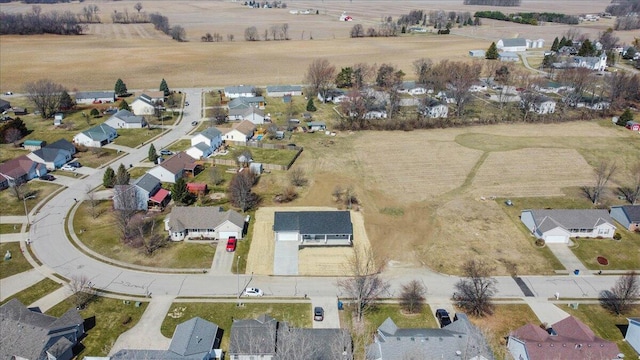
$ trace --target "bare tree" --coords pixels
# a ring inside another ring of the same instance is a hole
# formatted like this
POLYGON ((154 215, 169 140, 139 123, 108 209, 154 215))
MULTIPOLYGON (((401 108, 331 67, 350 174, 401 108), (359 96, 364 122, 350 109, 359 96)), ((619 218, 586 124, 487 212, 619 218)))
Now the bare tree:
POLYGON ((134 5, 134 9, 137 10, 138 14, 142 9, 143 7, 141 3, 139 2, 134 5))
POLYGON ((602 291, 600 295, 600 301, 602 306, 608 310, 616 314, 624 314, 630 310, 634 301, 640 297, 640 283, 638 275, 635 271, 630 271, 619 278, 611 289, 602 291))
POLYGON ((34 103, 36 109, 40 111, 41 117, 45 119, 50 117, 59 110, 63 92, 66 90, 62 85, 55 83, 51 80, 47 79, 42 79, 34 82, 30 82, 25 85, 25 89, 27 94, 27 98, 34 103))
POLYGON ((259 201, 259 196, 252 191, 252 188, 255 183, 256 178, 254 174, 247 170, 246 170, 234 175, 229 185, 229 196, 232 204, 240 209, 244 212, 256 206, 259 201))
POLYGON ((352 186, 348 186, 344 191, 343 198, 345 206, 347 206, 347 210, 352 208, 353 204, 358 204, 358 201, 357 196, 355 190, 352 186))
POLYGON ((185 29, 181 26, 180 25, 176 25, 171 28, 170 35, 172 39, 177 41, 182 42, 186 41, 186 33, 185 29))
POLYGON ((455 285, 456 292, 453 297, 458 307, 476 316, 483 316, 492 314, 494 305, 491 300, 493 296, 497 291, 495 279, 489 276, 493 270, 490 266, 483 261, 473 259, 466 262, 463 266, 463 271, 464 277, 459 280, 455 285))
POLYGON ((383 280, 379 275, 384 266, 384 261, 377 261, 371 249, 363 249, 359 247, 353 247, 353 256, 349 259, 346 271, 351 277, 345 279, 339 280, 337 284, 346 294, 346 295, 354 300, 356 309, 356 317, 358 321, 362 321, 364 315, 374 304, 377 299, 389 290, 389 283, 383 280))
POLYGON ((324 100, 326 97, 326 93, 330 88, 335 77, 336 68, 326 59, 315 59, 309 66, 306 76, 306 82, 310 85, 313 95, 320 93, 324 100))
POLYGON ((223 170, 219 167, 215 166, 212 166, 209 171, 210 177, 214 185, 219 185, 223 183, 224 181, 224 174, 223 170))
POLYGON ((432 67, 433 63, 431 59, 425 58, 421 58, 413 61, 413 68, 416 76, 418 80, 416 81, 420 84, 426 84, 428 81, 428 77, 432 67))
POLYGON ((18 201, 22 201, 25 197, 27 197, 30 192, 29 186, 27 182, 23 179, 21 178, 16 178, 10 186, 12 194, 18 201))
POLYGON ((620 192, 624 195, 628 202, 635 206, 640 196, 640 162, 639 162, 632 166, 630 173, 630 181, 627 186, 620 187, 620 192))
POLYGON ((251 27, 246 28, 244 34, 246 42, 247 41, 257 41, 259 40, 259 36, 257 28, 255 26, 251 26, 251 27))
POLYGON ((340 185, 336 185, 333 191, 332 190, 332 195, 334 198, 336 202, 340 202, 342 197, 343 191, 342 187, 340 185))
POLYGON ((92 285, 88 278, 84 275, 74 275, 71 280, 68 284, 69 291, 71 292, 72 299, 77 309, 83 309, 96 295, 92 285))
POLYGON ((8 128, 4 133, 4 139, 6 143, 14 143, 18 141, 18 140, 22 138, 22 133, 19 129, 15 128, 8 128))
POLYGON ((135 186, 131 185, 116 185, 113 189, 114 196, 113 194, 114 208, 113 214, 116 224, 116 226, 120 233, 122 242, 129 245, 135 236, 135 233, 130 225, 133 217, 137 210, 139 201, 137 192, 135 186))
POLYGON ((593 204, 597 204, 600 199, 605 188, 611 177, 617 170, 617 165, 614 163, 609 163, 605 161, 601 161, 595 169, 594 168, 595 184, 592 186, 586 186, 582 187, 584 194, 591 200, 593 204))
POLYGON ((422 310, 424 304, 426 291, 426 287, 420 282, 416 280, 412 280, 412 281, 406 284, 402 285, 402 290, 400 296, 400 305, 406 312, 411 313, 420 313, 422 310))
POLYGON ((340 104, 340 110, 344 119, 347 123, 347 128, 354 130, 361 130, 366 128, 367 120, 365 117, 367 110, 366 102, 362 94, 357 89, 351 89, 346 95, 344 100, 340 104))
POLYGON ((352 67, 353 71, 353 76, 352 74, 353 82, 353 87, 357 89, 361 88, 365 85, 371 80, 375 73, 377 65, 369 65, 365 63, 357 63, 352 67))
POLYGON ((365 35, 364 27, 360 24, 357 24, 353 26, 350 32, 350 37, 355 38, 362 37, 366 36, 365 35))
POLYGON ((92 191, 91 186, 88 185, 86 189, 86 196, 89 206, 89 212, 93 219, 97 218, 100 214, 98 210, 98 206, 99 202, 96 196, 95 192, 92 191))
POLYGON ((290 181, 293 186, 298 186, 298 187, 306 185, 308 182, 304 169, 300 167, 295 167, 289 171, 289 175, 290 181))
POLYGON ((476 82, 481 71, 481 65, 477 63, 470 64, 462 62, 452 62, 445 60, 434 67, 437 71, 439 79, 436 80, 441 90, 447 89, 451 94, 456 103, 456 115, 461 117, 464 113, 464 109, 469 99, 469 90, 472 84, 476 82))

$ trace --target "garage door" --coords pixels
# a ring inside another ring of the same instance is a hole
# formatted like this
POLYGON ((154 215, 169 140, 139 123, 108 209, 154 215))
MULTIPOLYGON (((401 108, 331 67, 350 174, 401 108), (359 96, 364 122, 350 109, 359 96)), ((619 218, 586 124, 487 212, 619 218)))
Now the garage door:
POLYGON ((553 236, 548 236, 545 238, 545 242, 548 243, 566 243, 567 241, 567 237, 565 236, 560 235, 557 235, 553 236))
POLYGON ((220 239, 227 239, 232 236, 236 236, 234 237, 238 238, 238 233, 236 232, 220 232, 219 235, 220 239))
POLYGON ((297 241, 298 239, 298 233, 296 232, 278 232, 277 235, 277 240, 280 241, 297 241))

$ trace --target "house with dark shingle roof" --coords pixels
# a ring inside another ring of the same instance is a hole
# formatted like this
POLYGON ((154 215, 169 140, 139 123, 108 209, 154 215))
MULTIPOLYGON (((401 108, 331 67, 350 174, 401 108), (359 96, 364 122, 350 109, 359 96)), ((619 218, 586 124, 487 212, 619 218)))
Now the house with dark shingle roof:
POLYGON ((255 87, 253 86, 239 85, 241 86, 228 86, 224 88, 224 95, 230 99, 234 99, 240 97, 255 97, 255 87))
POLYGON ((117 137, 117 133, 115 129, 108 125, 103 123, 93 127, 74 136, 73 141, 75 144, 82 145, 88 147, 101 147, 113 141, 117 137))
POLYGON ((480 330, 470 323, 466 315, 457 312, 452 323, 442 328, 400 328, 388 317, 378 328, 374 336, 374 342, 366 347, 367 359, 374 360, 419 359, 454 359, 469 360, 494 359, 493 354, 480 330))
POLYGON ((250 97, 239 97, 232 100, 226 105, 230 109, 245 109, 251 106, 256 108, 263 109, 265 108, 266 104, 264 97, 260 96, 254 96, 250 97))
POLYGON ((353 227, 349 211, 304 211, 294 212, 287 211, 285 212, 275 212, 273 229, 275 233, 275 241, 297 241, 300 246, 351 246, 353 239, 353 227))
POLYGON ((3 99, 0 99, 0 112, 2 112, 7 111, 11 109, 11 105, 10 102, 3 99))
POLYGON ((238 239, 242 239, 245 222, 245 217, 233 210, 224 211, 221 207, 187 207, 175 206, 164 220, 165 226, 165 230, 169 232, 172 241, 178 241, 189 239, 205 238, 212 239, 227 239, 233 236, 238 239))
POLYGON ((147 123, 143 116, 135 115, 131 112, 127 110, 121 109, 114 114, 108 119, 104 123, 116 129, 122 128, 125 129, 139 129, 147 126, 147 123))
POLYGON ((59 360, 68 360, 74 358, 73 347, 77 345, 84 334, 84 321, 76 309, 72 308, 59 318, 51 316, 29 309, 16 298, 0 306, 0 355, 0 359, 17 359, 40 360, 54 359, 59 360))
POLYGON ((165 160, 147 172, 148 173, 154 176, 162 182, 175 183, 176 180, 185 176, 195 176, 202 170, 202 166, 196 163, 195 159, 190 156, 185 152, 180 152, 165 160))
POLYGON ((607 238, 613 238, 616 228, 607 210, 601 209, 544 209, 540 210, 522 210, 520 219, 535 237, 545 240, 546 243, 568 243, 570 237, 607 238))
POLYGON ((108 103, 113 103, 115 100, 115 91, 88 91, 86 92, 76 92, 75 96, 75 100, 77 104, 85 104, 108 103))
POLYGON ((27 155, 23 155, 16 158, 12 159, 0 164, 0 173, 7 181, 7 186, 12 186, 17 182, 25 182, 43 175, 47 174, 46 165, 32 160, 27 155))
POLYGON ((108 359, 113 360, 203 360, 222 359, 222 351, 219 349, 222 336, 222 331, 216 324, 203 319, 199 317, 195 317, 177 325, 168 350, 146 350, 124 349, 117 352, 108 359))
POLYGON ((573 360, 596 359, 616 359, 620 352, 618 346, 613 342, 602 339, 596 336, 590 328, 573 316, 569 316, 545 329, 530 323, 510 333, 507 339, 507 347, 514 359, 523 360, 543 360, 554 359, 573 360))
POLYGON ((60 139, 53 143, 45 146, 26 155, 34 161, 45 164, 48 170, 52 171, 59 168, 67 162, 71 160, 76 152, 76 149, 74 145, 65 139, 60 139))
POLYGON ((267 95, 270 97, 282 97, 286 95, 295 96, 300 96, 303 94, 302 90, 302 86, 298 85, 271 85, 266 87, 267 95))
POLYGON ((135 208, 135 210, 142 210, 146 211, 150 208, 155 208, 164 209, 171 199, 171 192, 162 188, 160 180, 148 173, 137 179, 132 185, 118 185, 114 186, 114 192, 113 203, 114 209, 118 210, 128 208, 135 208))
POLYGON ((640 231, 640 205, 627 205, 625 206, 612 206, 610 212, 610 216, 623 226, 625 228, 630 231, 640 231))

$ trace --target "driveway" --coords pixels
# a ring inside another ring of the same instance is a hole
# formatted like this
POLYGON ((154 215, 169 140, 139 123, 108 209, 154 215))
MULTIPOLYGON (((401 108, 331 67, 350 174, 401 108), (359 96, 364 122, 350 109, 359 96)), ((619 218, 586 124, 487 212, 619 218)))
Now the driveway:
POLYGON ((312 312, 315 307, 322 307, 324 310, 324 317, 323 321, 313 321, 313 328, 316 329, 340 328, 339 311, 337 307, 337 298, 332 296, 315 296, 311 298, 312 304, 312 312))
MULTIPOLYGON (((539 319, 541 323, 546 323, 548 326, 562 320, 570 316, 569 314, 554 304, 546 301, 542 301, 534 299, 525 299, 526 302, 539 319)), ((566 304, 563 306, 567 306, 566 304)))
POLYGON ((231 270, 233 262, 236 257, 234 252, 226 252, 226 240, 219 240, 217 245, 215 254, 212 263, 210 270, 210 274, 221 275, 233 275, 231 270))
POLYGON ((585 275, 586 274, 591 274, 592 272, 586 268, 570 249, 567 244, 547 244, 546 246, 551 250, 556 257, 571 274, 573 274, 574 270, 579 270, 579 274, 585 275))

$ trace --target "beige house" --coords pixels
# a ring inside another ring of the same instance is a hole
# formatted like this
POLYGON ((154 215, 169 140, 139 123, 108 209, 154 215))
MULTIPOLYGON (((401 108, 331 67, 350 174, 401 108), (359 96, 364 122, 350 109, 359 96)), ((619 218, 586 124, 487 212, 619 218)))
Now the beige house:
POLYGON ((239 123, 235 125, 223 135, 223 140, 227 142, 241 143, 245 143, 252 138, 255 132, 256 128, 255 124, 248 120, 244 120, 239 123))
POLYGON ((225 211, 220 207, 185 207, 175 206, 164 221, 165 225, 165 230, 168 231, 172 241, 180 241, 186 239, 227 239, 232 236, 238 239, 242 239, 245 220, 243 216, 234 210, 225 211))

